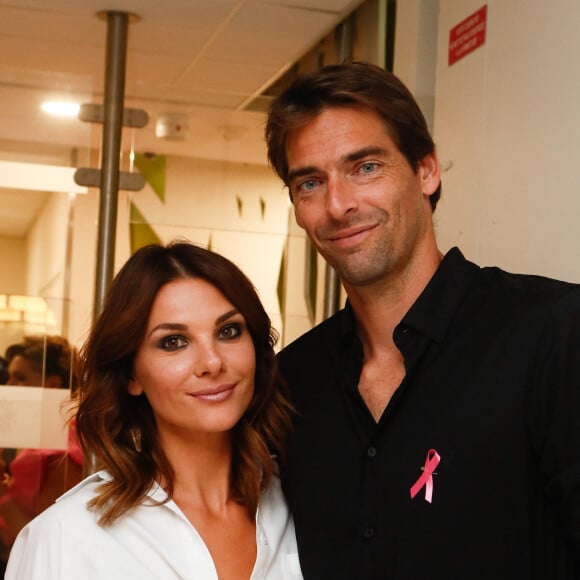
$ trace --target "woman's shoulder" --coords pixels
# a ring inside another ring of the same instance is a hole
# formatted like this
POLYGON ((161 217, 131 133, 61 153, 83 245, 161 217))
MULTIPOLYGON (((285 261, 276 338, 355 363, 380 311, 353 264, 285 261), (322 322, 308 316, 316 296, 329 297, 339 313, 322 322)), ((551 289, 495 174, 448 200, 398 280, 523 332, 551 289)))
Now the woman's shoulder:
POLYGON ((62 573, 64 555, 77 552, 82 549, 94 532, 99 527, 97 523, 98 514, 88 509, 87 504, 95 495, 97 486, 103 481, 102 474, 97 473, 90 476, 60 497, 56 502, 37 516, 20 531, 11 550, 6 575, 7 580, 23 578, 38 579, 70 578, 62 573))
POLYGON ((279 541, 287 534, 293 535, 293 524, 286 501, 283 494, 279 478, 277 476, 273 476, 268 486, 263 492, 258 506, 257 521, 258 525, 265 534, 273 539, 275 537, 279 541))

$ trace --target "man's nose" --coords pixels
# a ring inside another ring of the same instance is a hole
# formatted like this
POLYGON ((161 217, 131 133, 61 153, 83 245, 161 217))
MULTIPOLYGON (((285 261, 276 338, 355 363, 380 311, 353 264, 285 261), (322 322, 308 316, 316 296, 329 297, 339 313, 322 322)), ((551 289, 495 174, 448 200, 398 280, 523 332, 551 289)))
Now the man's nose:
POLYGON ((346 214, 358 208, 358 201, 356 187, 343 176, 330 176, 327 181, 326 204, 328 213, 335 219, 340 219, 346 214))

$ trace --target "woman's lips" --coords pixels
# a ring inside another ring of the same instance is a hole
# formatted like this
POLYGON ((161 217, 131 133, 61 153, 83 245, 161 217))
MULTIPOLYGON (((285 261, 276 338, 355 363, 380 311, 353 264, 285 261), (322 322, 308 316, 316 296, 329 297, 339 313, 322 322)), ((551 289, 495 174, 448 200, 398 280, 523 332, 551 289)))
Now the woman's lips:
POLYGON ((227 385, 223 385, 215 388, 211 388, 198 391, 192 394, 193 397, 206 401, 213 402, 219 402, 224 400, 228 398, 232 393, 235 387, 235 384, 229 384, 227 385))

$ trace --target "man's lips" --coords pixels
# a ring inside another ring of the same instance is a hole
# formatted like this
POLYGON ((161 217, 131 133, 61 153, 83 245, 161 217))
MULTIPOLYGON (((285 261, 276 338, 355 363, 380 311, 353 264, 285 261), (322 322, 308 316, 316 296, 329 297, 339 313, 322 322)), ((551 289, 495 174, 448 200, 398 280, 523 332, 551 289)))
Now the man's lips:
POLYGON ((355 244, 364 239, 367 233, 374 229, 375 225, 365 225, 367 226, 362 226, 345 229, 330 234, 325 237, 331 243, 342 246, 355 244))

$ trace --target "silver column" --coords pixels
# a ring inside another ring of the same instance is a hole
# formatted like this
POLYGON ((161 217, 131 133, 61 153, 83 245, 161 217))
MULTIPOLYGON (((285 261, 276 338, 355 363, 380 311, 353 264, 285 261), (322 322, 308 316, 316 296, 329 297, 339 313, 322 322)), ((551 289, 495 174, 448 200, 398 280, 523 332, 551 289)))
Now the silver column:
POLYGON ((106 15, 107 19, 107 35, 105 79, 104 116, 102 144, 102 165, 99 208, 95 296, 93 313, 95 318, 100 314, 106 293, 113 277, 116 236, 116 227, 119 183, 121 139, 124 101, 128 22, 130 16, 123 12, 107 11, 106 15))

